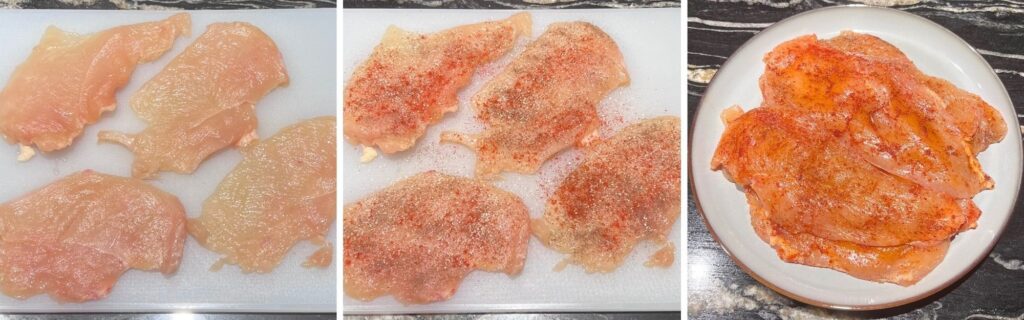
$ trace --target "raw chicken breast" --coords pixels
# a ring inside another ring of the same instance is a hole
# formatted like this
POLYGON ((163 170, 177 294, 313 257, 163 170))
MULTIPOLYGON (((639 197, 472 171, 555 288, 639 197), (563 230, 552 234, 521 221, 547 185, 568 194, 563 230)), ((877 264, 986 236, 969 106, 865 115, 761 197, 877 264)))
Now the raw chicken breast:
POLYGON ((488 178, 505 171, 535 173, 543 162, 559 151, 581 143, 601 125, 596 106, 613 89, 628 84, 629 78, 620 52, 615 42, 596 26, 583 22, 569 22, 553 24, 505 69, 486 84, 473 98, 476 115, 487 126, 484 132, 474 135, 447 132, 442 134, 442 141, 460 143, 472 148, 477 154, 476 176, 488 178))
POLYGON ((661 116, 628 126, 607 141, 601 142, 588 151, 584 162, 564 180, 549 200, 543 217, 532 222, 533 233, 547 246, 570 256, 565 261, 583 266, 587 272, 610 272, 618 268, 640 240, 665 242, 680 213, 680 140, 681 130, 679 118, 671 116, 661 116))
POLYGON ((132 110, 150 126, 141 132, 133 135, 115 132, 100 132, 99 141, 118 143, 128 148, 136 155, 131 175, 138 178, 153 178, 159 171, 172 171, 185 174, 193 172, 209 155, 233 145, 243 145, 255 138, 256 119, 255 104, 272 90, 287 83, 289 79, 280 53, 274 42, 258 28, 248 23, 212 23, 203 35, 137 92, 131 99, 132 110))
POLYGON ((467 85, 476 68, 500 57, 510 50, 518 37, 530 35, 531 21, 529 13, 519 13, 503 20, 466 25, 431 34, 422 35, 390 27, 370 57, 355 70, 345 89, 344 106, 345 135, 352 143, 371 147, 375 146, 385 153, 395 153, 412 147, 429 125, 439 121, 443 114, 457 109, 457 91, 467 85))
POLYGON ((813 117, 793 109, 762 106, 746 113, 730 123, 722 137, 712 161, 712 169, 724 169, 732 180, 741 186, 756 193, 770 215, 768 219, 794 233, 808 233, 820 238, 850 242, 870 246, 891 246, 911 244, 931 244, 946 241, 967 226, 972 226, 980 211, 969 199, 959 199, 888 173, 852 155, 852 148, 844 145, 831 136, 819 137, 812 133, 815 129, 806 125, 813 122, 813 117))
MULTIPOLYGON (((1005 122, 997 110, 985 102, 978 96, 956 87, 951 83, 942 79, 925 75, 916 68, 912 68, 912 72, 931 90, 944 100, 939 106, 944 111, 949 114, 965 140, 971 144, 971 148, 975 154, 985 150, 988 145, 1000 141, 1005 135, 1007 130, 1005 122)), ((839 36, 823 41, 826 45, 848 53, 857 55, 861 58, 870 59, 883 59, 898 63, 912 63, 899 49, 879 38, 871 35, 849 32, 842 32, 839 36)))
POLYGON ((766 69, 761 79, 761 87, 766 105, 797 108, 813 114, 823 129, 815 134, 842 136, 842 142, 851 146, 853 151, 874 165, 896 175, 958 198, 967 198, 993 186, 992 180, 983 173, 975 157, 976 149, 1002 138, 1006 131, 1000 116, 989 106, 975 97, 945 83, 936 81, 920 73, 913 64, 895 48, 874 37, 844 32, 838 39, 822 41, 813 36, 804 36, 782 43, 765 56, 766 69))
POLYGON ((811 266, 830 268, 844 272, 854 277, 870 281, 894 283, 903 286, 908 286, 918 282, 941 262, 947 252, 950 242, 949 238, 929 245, 871 246, 866 246, 851 242, 828 240, 805 233, 791 232, 770 221, 771 214, 764 206, 760 205, 755 195, 748 191, 747 197, 751 207, 751 218, 754 229, 761 239, 772 246, 780 258, 787 262, 803 264, 811 266))
MULTIPOLYGON (((222 263, 238 265, 244 272, 266 273, 272 271, 298 241, 309 240, 328 247, 325 237, 336 216, 336 120, 332 115, 308 120, 286 127, 270 138, 241 149, 244 158, 220 184, 214 194, 205 200, 201 217, 189 221, 188 230, 203 246, 224 256, 215 269, 222 263)), ((316 266, 330 263, 331 249, 315 252, 307 265, 316 266)))
POLYGON ((80 302, 101 299, 109 293, 121 274, 129 269, 156 270, 168 275, 177 271, 184 245, 186 217, 182 206, 176 197, 138 180, 107 175, 86 170, 66 177, 20 198, 0 205, 0 289, 7 295, 22 299, 44 293, 61 302, 80 302))
POLYGON ((1007 129, 1002 116, 982 99, 943 80, 923 74, 898 48, 876 37, 847 31, 825 41, 808 34, 783 43, 765 55, 765 72, 759 80, 764 100, 761 106, 745 114, 736 106, 722 113, 727 126, 712 160, 712 170, 725 170, 726 176, 743 188, 750 204, 753 229, 784 261, 838 270, 860 279, 909 286, 918 282, 942 261, 951 242, 958 233, 975 227, 981 212, 971 199, 977 193, 993 186, 992 180, 982 171, 975 155, 1004 137, 1007 129))
POLYGON ((80 35, 49 27, 26 61, 17 67, 0 93, 0 131, 8 142, 28 146, 34 145, 42 151, 47 152, 66 148, 82 132, 85 125, 96 122, 103 112, 116 108, 115 93, 128 82, 137 64, 155 60, 171 48, 175 39, 190 32, 190 20, 188 14, 177 14, 161 21, 122 26, 87 35, 80 35))
POLYGON ((466 275, 476 269, 515 275, 521 271, 525 262, 529 233, 529 214, 521 199, 513 194, 479 181, 429 171, 403 180, 345 208, 344 215, 344 290, 348 295, 361 300, 371 300, 383 295, 393 295, 402 303, 426 303, 450 299, 466 275))

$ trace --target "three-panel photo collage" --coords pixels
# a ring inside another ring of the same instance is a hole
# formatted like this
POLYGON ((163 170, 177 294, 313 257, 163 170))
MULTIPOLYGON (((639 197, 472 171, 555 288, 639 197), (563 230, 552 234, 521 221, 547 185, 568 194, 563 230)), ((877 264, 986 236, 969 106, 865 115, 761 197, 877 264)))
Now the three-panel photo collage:
POLYGON ((1024 204, 1020 204, 1024 103, 1024 46, 1024 4, 1016 1, 823 0, 700 1, 617 0, 0 0, 0 291, 0 317, 7 319, 165 319, 169 320, 344 319, 1022 319, 1024 313, 1024 228, 1024 204))

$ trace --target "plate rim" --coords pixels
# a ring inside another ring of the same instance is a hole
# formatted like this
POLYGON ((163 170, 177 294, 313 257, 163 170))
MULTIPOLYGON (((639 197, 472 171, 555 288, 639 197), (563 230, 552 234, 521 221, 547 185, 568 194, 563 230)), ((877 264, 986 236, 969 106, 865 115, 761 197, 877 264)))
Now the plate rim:
MULTIPOLYGON (((781 288, 766 280, 741 261, 728 249, 708 222, 706 215, 702 207, 693 173, 693 135, 699 115, 704 108, 706 94, 716 82, 717 77, 713 76, 705 90, 689 124, 688 135, 687 158, 688 178, 690 186, 690 195, 693 200, 695 208, 708 232, 733 263, 759 283, 791 299, 814 306, 837 310, 866 311, 887 309, 906 305, 930 297, 963 279, 983 261, 987 254, 980 254, 970 263, 970 267, 931 289, 910 297, 886 303, 863 305, 841 304, 830 303, 803 296, 781 288)), ((762 34, 780 24, 803 16, 822 12, 847 10, 852 8, 883 11, 900 15, 929 24, 944 32, 949 33, 976 56, 998 80, 999 88, 1010 104, 1011 108, 1015 108, 1012 99, 1003 82, 987 60, 971 45, 951 30, 927 18, 902 10, 857 4, 824 7, 805 11, 790 16, 776 22, 761 30, 734 50, 718 69, 726 68, 737 53, 762 34)), ((997 229, 992 240, 982 252, 987 253, 991 252, 1005 230, 1019 201, 1021 180, 1024 170, 1018 172, 1016 185, 1013 192, 1014 198, 1008 217, 997 229)), ((1011 130, 1015 138, 1012 139, 1020 150, 1024 150, 1022 146, 1022 135, 1011 130)), ((1019 128, 1020 124, 1017 118, 1013 117, 1012 121, 1007 121, 1015 128, 1019 128)))

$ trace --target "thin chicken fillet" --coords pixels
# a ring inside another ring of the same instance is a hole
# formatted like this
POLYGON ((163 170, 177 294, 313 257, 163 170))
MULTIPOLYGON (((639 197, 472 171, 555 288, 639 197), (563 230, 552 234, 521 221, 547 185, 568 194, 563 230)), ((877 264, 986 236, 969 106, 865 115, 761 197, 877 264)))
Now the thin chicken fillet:
MULTIPOLYGON (((214 193, 204 202, 202 216, 189 221, 188 231, 203 246, 224 256, 215 269, 223 263, 237 265, 245 272, 267 273, 276 268, 296 243, 307 240, 324 247, 329 247, 326 236, 336 217, 336 121, 334 116, 324 116, 303 121, 285 128, 270 138, 241 149, 244 158, 221 182, 214 193)), ((318 250, 304 265, 308 266, 323 266, 330 263, 332 250, 318 250)))
POLYGON ((115 93, 126 84, 138 64, 155 60, 169 50, 177 38, 188 34, 190 30, 190 15, 181 13, 160 21, 121 26, 86 35, 79 35, 51 27, 47 29, 27 60, 17 67, 0 93, 0 132, 8 142, 22 145, 24 153, 33 145, 44 153, 68 147, 82 132, 85 126, 97 121, 102 113, 116 109, 115 93))
POLYGON ((138 180, 107 175, 87 170, 70 175, 22 197, 0 205, 0 289, 5 294, 22 300, 44 292, 60 302, 82 302, 100 299, 108 295, 122 274, 129 269, 159 271, 169 276, 177 270, 182 256, 185 238, 185 215, 183 207, 176 197, 138 180))
POLYGON ((381 42, 367 59, 355 70, 344 91, 344 134, 354 144, 378 148, 385 153, 394 153, 411 148, 424 133, 428 126, 438 121, 445 113, 454 111, 458 108, 457 91, 466 86, 477 68, 502 56, 513 48, 517 38, 531 35, 531 19, 529 13, 518 13, 506 19, 460 26, 432 34, 418 34, 402 30, 393 26, 388 28, 381 42))
POLYGON ((137 134, 104 131, 99 134, 100 141, 121 144, 136 154, 131 173, 136 178, 153 178, 161 171, 172 171, 185 174, 191 173, 211 154, 234 145, 243 146, 254 139, 257 122, 254 106, 261 98, 277 87, 287 84, 289 80, 281 54, 273 40, 258 28, 248 23, 212 23, 201 36, 163 70, 131 97, 131 107, 140 118, 147 122, 148 127, 137 134))
POLYGON ((476 176, 490 178, 504 171, 534 174, 549 157, 574 145, 581 145, 602 125, 596 107, 613 89, 630 83, 622 55, 613 39, 596 26, 585 22, 569 22, 553 24, 506 68, 474 95, 472 100, 477 118, 483 122, 486 128, 484 132, 474 135, 450 132, 442 133, 441 141, 463 144, 477 153, 476 176))
POLYGON ((511 276, 519 273, 524 266, 529 236, 529 217, 527 209, 519 197, 483 182, 430 171, 407 178, 346 207, 344 211, 344 290, 347 295, 363 300, 371 300, 384 295, 393 295, 399 301, 407 304, 426 303, 446 300, 452 297, 467 274, 475 270, 506 273, 511 276))
POLYGON ((838 270, 857 278, 871 281, 892 283, 903 286, 907 286, 917 283, 942 261, 950 244, 949 239, 925 246, 907 245, 883 247, 866 246, 850 242, 828 240, 805 233, 791 232, 772 222, 768 210, 760 204, 756 196, 747 190, 747 196, 751 209, 751 220, 755 231, 761 239, 773 247, 780 258, 787 262, 795 263, 838 270))
POLYGON ((712 169, 725 171, 734 182, 758 195, 761 203, 770 213, 769 220, 795 233, 807 233, 824 239, 850 242, 866 246, 928 245, 946 241, 962 230, 973 227, 980 212, 970 199, 960 199, 888 173, 853 155, 851 148, 831 136, 821 137, 811 133, 818 130, 813 124, 815 118, 797 110, 762 105, 731 121, 722 137, 712 160, 712 169))
POLYGON ((544 216, 532 222, 532 231, 546 246, 568 255, 567 262, 581 265, 589 272, 610 272, 619 267, 640 241, 647 240, 663 243, 668 240, 668 235, 680 214, 680 142, 681 130, 679 117, 661 116, 628 126, 608 140, 599 143, 587 152, 586 160, 562 182, 547 203, 544 216))
MULTIPOLYGON (((942 99, 943 103, 939 105, 942 111, 948 113, 963 137, 970 145, 975 154, 985 150, 988 145, 998 142, 1005 136, 1007 130, 1005 121, 996 109, 976 95, 958 88, 951 83, 943 79, 926 75, 914 67, 912 70, 925 85, 942 99)), ((909 63, 909 59, 897 48, 877 37, 870 35, 843 31, 840 35, 824 41, 826 45, 860 57, 876 59, 886 59, 899 63, 909 63)))
POLYGON ((761 87, 766 105, 799 109, 814 115, 822 130, 813 134, 841 136, 840 142, 852 146, 851 150, 872 164, 888 172, 958 198, 968 198, 993 186, 991 179, 982 171, 975 155, 990 144, 1002 139, 1006 129, 1002 119, 994 109, 975 96, 958 89, 947 82, 924 75, 896 48, 875 37, 847 32, 831 40, 819 40, 813 36, 804 36, 782 43, 765 56, 766 69, 761 79, 761 87))

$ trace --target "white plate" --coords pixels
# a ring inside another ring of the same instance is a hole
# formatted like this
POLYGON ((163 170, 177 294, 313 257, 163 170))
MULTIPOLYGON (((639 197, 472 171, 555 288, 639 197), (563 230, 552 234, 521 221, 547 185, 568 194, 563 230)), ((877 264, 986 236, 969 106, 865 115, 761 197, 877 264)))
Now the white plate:
MULTIPOLYGON (((389 296, 366 302, 344 297, 344 313, 421 313, 528 311, 641 311, 680 310, 682 246, 675 240, 677 251, 675 264, 670 269, 653 269, 642 266, 647 258, 657 247, 648 243, 638 246, 619 269, 609 274, 587 274, 578 267, 571 266, 560 272, 551 269, 565 256, 547 248, 531 236, 525 268, 516 279, 500 273, 476 272, 469 274, 452 299, 440 303, 404 306, 389 296)), ((609 10, 590 9, 586 10, 532 10, 534 38, 540 35, 550 23, 558 21, 584 20, 599 26, 616 41, 623 54, 633 83, 615 91, 598 106, 603 119, 609 122, 603 133, 612 133, 627 124, 658 115, 679 115, 681 94, 680 9, 609 10)), ((343 157, 344 203, 352 203, 403 178, 429 169, 467 177, 472 176, 476 156, 467 148, 451 144, 439 144, 439 133, 444 130, 479 131, 483 127, 474 118, 467 99, 522 50, 521 45, 503 59, 482 68, 459 95, 460 106, 456 112, 446 115, 440 123, 430 127, 415 147, 399 154, 379 157, 370 164, 359 164, 360 148, 346 142, 340 145, 345 151, 343 157)), ((507 17, 518 11, 504 10, 365 10, 343 9, 344 42, 343 65, 345 79, 349 78, 353 69, 370 54, 389 24, 417 32, 432 32, 462 24, 507 17)), ((561 153, 545 164, 537 175, 506 174, 496 185, 522 197, 534 219, 542 214, 547 192, 558 184, 561 175, 577 165, 578 150, 561 153)), ((680 239, 680 223, 676 223, 669 239, 680 239)))
POLYGON ((965 42, 947 29, 918 16, 891 9, 864 7, 832 7, 807 12, 779 22, 759 33, 736 51, 715 75, 700 104, 692 130, 690 159, 692 186, 708 228, 737 263, 760 282, 792 298, 808 303, 836 309, 876 309, 906 304, 926 297, 951 284, 966 274, 987 255, 1008 221, 1017 197, 1022 167, 1021 142, 1016 115, 1005 88, 989 65, 965 42), (908 287, 859 280, 837 271, 782 262, 770 247, 755 235, 750 223, 748 207, 743 194, 719 172, 710 170, 711 158, 725 127, 718 118, 723 109, 737 104, 748 110, 759 105, 762 98, 757 82, 764 69, 761 57, 777 45, 796 36, 814 33, 820 38, 831 38, 843 30, 851 30, 878 36, 902 50, 924 73, 946 79, 963 89, 979 95, 998 110, 1007 122, 1008 136, 978 156, 983 168, 995 181, 995 189, 979 193, 974 200, 982 212, 977 228, 956 236, 945 259, 934 270, 915 285, 908 287))
MULTIPOLYGON (((117 93, 118 108, 113 112, 104 114, 98 122, 89 126, 70 148, 21 163, 16 162, 17 146, 0 142, 0 202, 5 202, 74 172, 87 169, 124 176, 130 175, 133 156, 127 149, 117 145, 95 143, 98 130, 140 131, 144 126, 127 104, 130 96, 200 35, 211 22, 244 21, 258 26, 275 41, 282 53, 291 81, 288 87, 277 88, 256 104, 259 137, 268 137, 284 127, 303 119, 336 113, 336 11, 332 9, 302 10, 190 11, 192 19, 192 35, 177 40, 173 48, 156 61, 139 65, 126 86, 117 93)), ((168 278, 157 272, 127 271, 106 299, 82 304, 58 304, 43 294, 23 301, 0 295, 0 311, 64 312, 147 312, 184 310, 254 312, 333 312, 336 308, 336 263, 326 269, 306 269, 300 265, 317 247, 304 242, 290 252, 278 268, 269 274, 242 274, 237 267, 227 266, 216 273, 207 269, 220 258, 217 254, 203 248, 191 237, 186 240, 185 250, 178 273, 168 278)), ((28 56, 47 26, 52 24, 69 31, 89 33, 118 25, 163 19, 173 12, 78 10, 0 10, 0 37, 4 42, 0 51, 0 86, 5 85, 12 71, 28 56)), ((152 184, 179 197, 189 217, 197 217, 201 211, 202 203, 241 158, 237 150, 229 149, 213 155, 191 175, 164 173, 152 184)), ((333 230, 328 239, 335 238, 333 230)))

